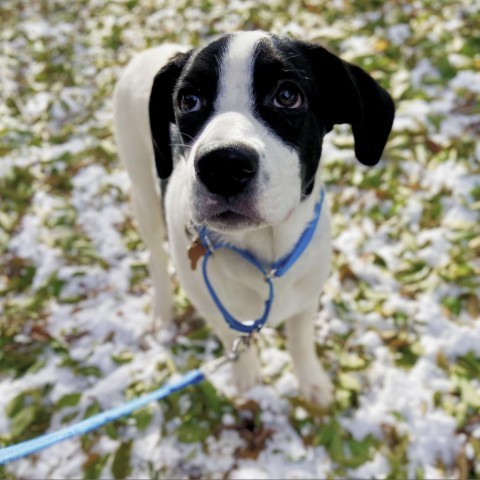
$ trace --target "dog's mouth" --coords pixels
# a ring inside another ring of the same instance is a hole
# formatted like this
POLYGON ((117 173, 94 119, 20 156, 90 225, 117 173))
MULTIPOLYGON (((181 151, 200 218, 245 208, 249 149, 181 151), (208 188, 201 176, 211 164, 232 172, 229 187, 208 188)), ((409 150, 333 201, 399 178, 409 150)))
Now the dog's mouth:
POLYGON ((207 193, 202 189, 198 189, 193 196, 195 200, 192 210, 194 222, 198 224, 205 224, 214 230, 226 233, 230 231, 251 230, 264 226, 267 223, 258 210, 255 199, 250 195, 244 195, 228 198, 224 198, 207 193))
POLYGON ((236 230, 261 226, 263 222, 254 215, 249 215, 229 209, 227 209, 219 213, 214 214, 206 220, 206 223, 216 230, 236 230))

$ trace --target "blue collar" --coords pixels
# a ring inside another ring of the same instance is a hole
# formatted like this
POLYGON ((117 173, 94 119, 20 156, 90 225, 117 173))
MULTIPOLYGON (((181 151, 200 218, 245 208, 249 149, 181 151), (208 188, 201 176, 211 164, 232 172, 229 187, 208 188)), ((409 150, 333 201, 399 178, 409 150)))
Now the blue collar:
POLYGON ((230 328, 249 335, 255 331, 259 331, 267 321, 274 298, 274 290, 273 279, 284 276, 303 253, 310 243, 316 230, 322 209, 324 197, 324 191, 322 187, 319 200, 316 204, 314 210, 314 216, 305 229, 291 251, 267 268, 247 250, 236 247, 226 242, 213 243, 206 225, 198 227, 199 238, 206 250, 203 261, 202 270, 205 283, 210 294, 214 302, 230 328), (268 297, 265 303, 265 308, 263 314, 259 319, 242 323, 233 317, 220 301, 208 277, 207 268, 208 261, 214 252, 220 249, 228 249, 236 253, 260 271, 263 275, 269 289, 268 297))

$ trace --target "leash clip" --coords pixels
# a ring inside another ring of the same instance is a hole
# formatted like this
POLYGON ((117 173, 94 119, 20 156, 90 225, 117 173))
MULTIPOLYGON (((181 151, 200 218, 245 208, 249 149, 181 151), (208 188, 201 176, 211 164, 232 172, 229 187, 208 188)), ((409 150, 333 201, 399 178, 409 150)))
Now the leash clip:
POLYGON ((230 351, 227 355, 227 358, 231 361, 237 361, 242 354, 249 349, 251 341, 251 335, 245 336, 247 335, 243 335, 236 338, 233 343, 230 351))
POLYGON ((241 355, 249 349, 251 341, 251 335, 247 336, 243 335, 238 337, 234 340, 230 351, 217 359, 211 361, 200 368, 200 369, 204 375, 208 375, 213 373, 219 369, 219 368, 228 363, 238 361, 241 355))

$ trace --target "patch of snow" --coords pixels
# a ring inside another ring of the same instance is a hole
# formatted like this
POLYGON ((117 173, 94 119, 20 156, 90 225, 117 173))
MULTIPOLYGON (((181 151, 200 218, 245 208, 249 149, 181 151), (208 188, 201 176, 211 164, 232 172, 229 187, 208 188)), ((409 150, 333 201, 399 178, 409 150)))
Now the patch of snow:
POLYGON ((256 479, 260 480, 267 479, 271 478, 265 470, 260 468, 257 466, 245 466, 240 468, 236 469, 231 472, 230 477, 233 480, 245 480, 256 479))
POLYGON ((279 374, 282 370, 288 363, 290 361, 290 357, 288 353, 280 350, 277 348, 265 348, 260 351, 261 360, 264 366, 262 369, 263 374, 270 376, 274 376, 279 374))
POLYGON ((398 46, 403 44, 411 35, 411 30, 408 24, 397 24, 396 25, 392 25, 387 28, 387 33, 388 37, 393 44, 398 46))
POLYGON ((417 238, 418 242, 421 247, 417 253, 418 257, 425 261, 432 267, 438 267, 446 265, 450 261, 449 249, 451 248, 451 244, 445 237, 445 232, 439 228, 434 229, 420 231, 417 238))
POLYGON ((460 89, 470 91, 477 94, 480 94, 480 73, 472 70, 462 70, 456 74, 456 75, 450 82, 450 86, 455 89, 460 89))
POLYGON ((350 478, 366 479, 369 478, 382 479, 387 477, 390 471, 390 466, 388 461, 382 453, 377 452, 372 460, 365 463, 361 466, 354 470, 350 470, 349 475, 350 478))
POLYGON ((342 41, 341 46, 342 50, 346 53, 342 56, 348 60, 350 60, 366 55, 371 55, 375 50, 375 40, 372 36, 356 35, 351 35, 346 40, 342 41))

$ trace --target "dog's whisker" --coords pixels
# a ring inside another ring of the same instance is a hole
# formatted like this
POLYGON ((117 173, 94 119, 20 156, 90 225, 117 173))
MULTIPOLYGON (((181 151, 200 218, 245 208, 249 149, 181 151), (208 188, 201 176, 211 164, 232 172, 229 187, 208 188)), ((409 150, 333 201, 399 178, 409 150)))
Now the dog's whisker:
POLYGON ((193 141, 195 140, 195 138, 186 133, 182 133, 181 135, 186 137, 193 141))
POLYGON ((170 147, 174 147, 187 148, 194 148, 192 147, 194 146, 185 144, 177 143, 169 143, 170 147))

